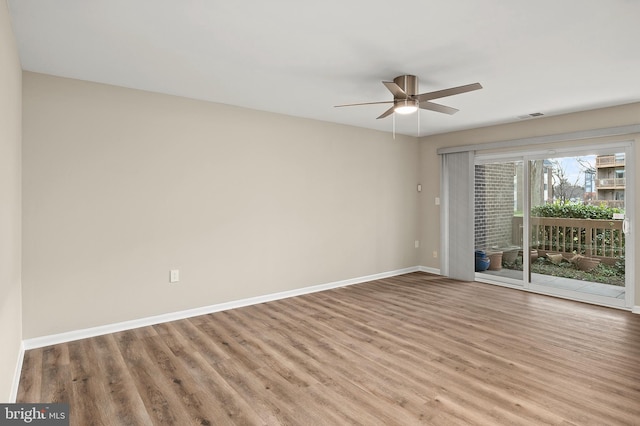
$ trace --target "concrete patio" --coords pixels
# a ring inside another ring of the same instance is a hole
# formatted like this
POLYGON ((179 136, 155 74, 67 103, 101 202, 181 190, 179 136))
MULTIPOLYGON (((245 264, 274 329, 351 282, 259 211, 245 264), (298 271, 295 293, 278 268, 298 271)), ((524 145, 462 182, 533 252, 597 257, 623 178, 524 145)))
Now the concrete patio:
MULTIPOLYGON (((532 273, 532 283, 560 289, 569 290, 590 294, 620 299, 625 299, 625 287, 593 282, 541 274, 536 273, 532 273)), ((523 280, 523 272, 504 268, 500 270, 490 270, 484 271, 480 274, 504 277, 516 280, 523 280)))

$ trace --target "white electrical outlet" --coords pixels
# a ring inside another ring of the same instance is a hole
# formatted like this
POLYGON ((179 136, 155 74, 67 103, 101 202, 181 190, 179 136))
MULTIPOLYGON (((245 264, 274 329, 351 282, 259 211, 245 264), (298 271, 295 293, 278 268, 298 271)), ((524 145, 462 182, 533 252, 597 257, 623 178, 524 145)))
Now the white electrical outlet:
POLYGON ((179 282, 179 270, 175 269, 177 270, 170 270, 170 283, 174 283, 179 282))
POLYGON ((435 197, 435 205, 440 205, 440 197, 435 197))
POLYGON ((439 251, 435 250, 433 252, 433 258, 438 258, 438 252, 439 251))
POLYGON ((415 248, 419 248, 420 244, 419 240, 415 240, 415 248))

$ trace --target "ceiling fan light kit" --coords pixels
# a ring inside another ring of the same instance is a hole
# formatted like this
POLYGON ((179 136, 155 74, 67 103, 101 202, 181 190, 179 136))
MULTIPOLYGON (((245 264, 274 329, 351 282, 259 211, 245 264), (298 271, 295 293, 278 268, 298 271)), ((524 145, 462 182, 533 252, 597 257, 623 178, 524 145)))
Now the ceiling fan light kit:
POLYGON ((413 75, 402 75, 393 79, 393 81, 384 81, 382 82, 393 95, 393 101, 384 101, 353 104, 337 105, 337 107, 353 106, 375 104, 386 104, 391 103, 393 105, 377 118, 379 119, 387 117, 395 112, 401 114, 410 114, 420 109, 425 109, 450 115, 455 114, 458 110, 454 108, 438 104, 430 101, 432 100, 477 90, 482 88, 481 83, 476 83, 420 94, 418 94, 418 77, 413 75))
POLYGON ((418 110, 418 101, 413 99, 400 99, 394 101, 394 112, 405 115, 413 113, 418 110))

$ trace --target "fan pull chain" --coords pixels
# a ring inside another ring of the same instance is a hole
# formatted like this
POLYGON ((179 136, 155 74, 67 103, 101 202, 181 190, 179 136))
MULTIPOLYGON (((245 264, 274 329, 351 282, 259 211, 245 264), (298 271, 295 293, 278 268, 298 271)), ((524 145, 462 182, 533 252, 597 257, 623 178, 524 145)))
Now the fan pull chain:
POLYGON ((417 117, 417 137, 420 137, 420 118, 419 101, 418 103, 418 110, 416 111, 417 117))
POLYGON ((396 139, 395 136, 396 119, 395 116, 396 116, 395 112, 393 113, 392 114, 393 127, 392 125, 393 133, 393 137, 394 141, 396 139))

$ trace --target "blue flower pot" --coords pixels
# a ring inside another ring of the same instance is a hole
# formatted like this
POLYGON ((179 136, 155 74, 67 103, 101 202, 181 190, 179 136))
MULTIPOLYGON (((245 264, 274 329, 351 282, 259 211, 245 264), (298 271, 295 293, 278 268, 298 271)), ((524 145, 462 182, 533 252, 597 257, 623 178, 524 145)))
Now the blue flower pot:
POLYGON ((476 258, 475 263, 475 270, 476 272, 480 272, 484 271, 488 269, 490 265, 490 259, 486 257, 484 258, 476 258))
POLYGON ((475 253, 475 270, 476 272, 480 272, 484 271, 488 269, 490 265, 490 259, 487 257, 485 252, 481 250, 476 250, 475 253))

